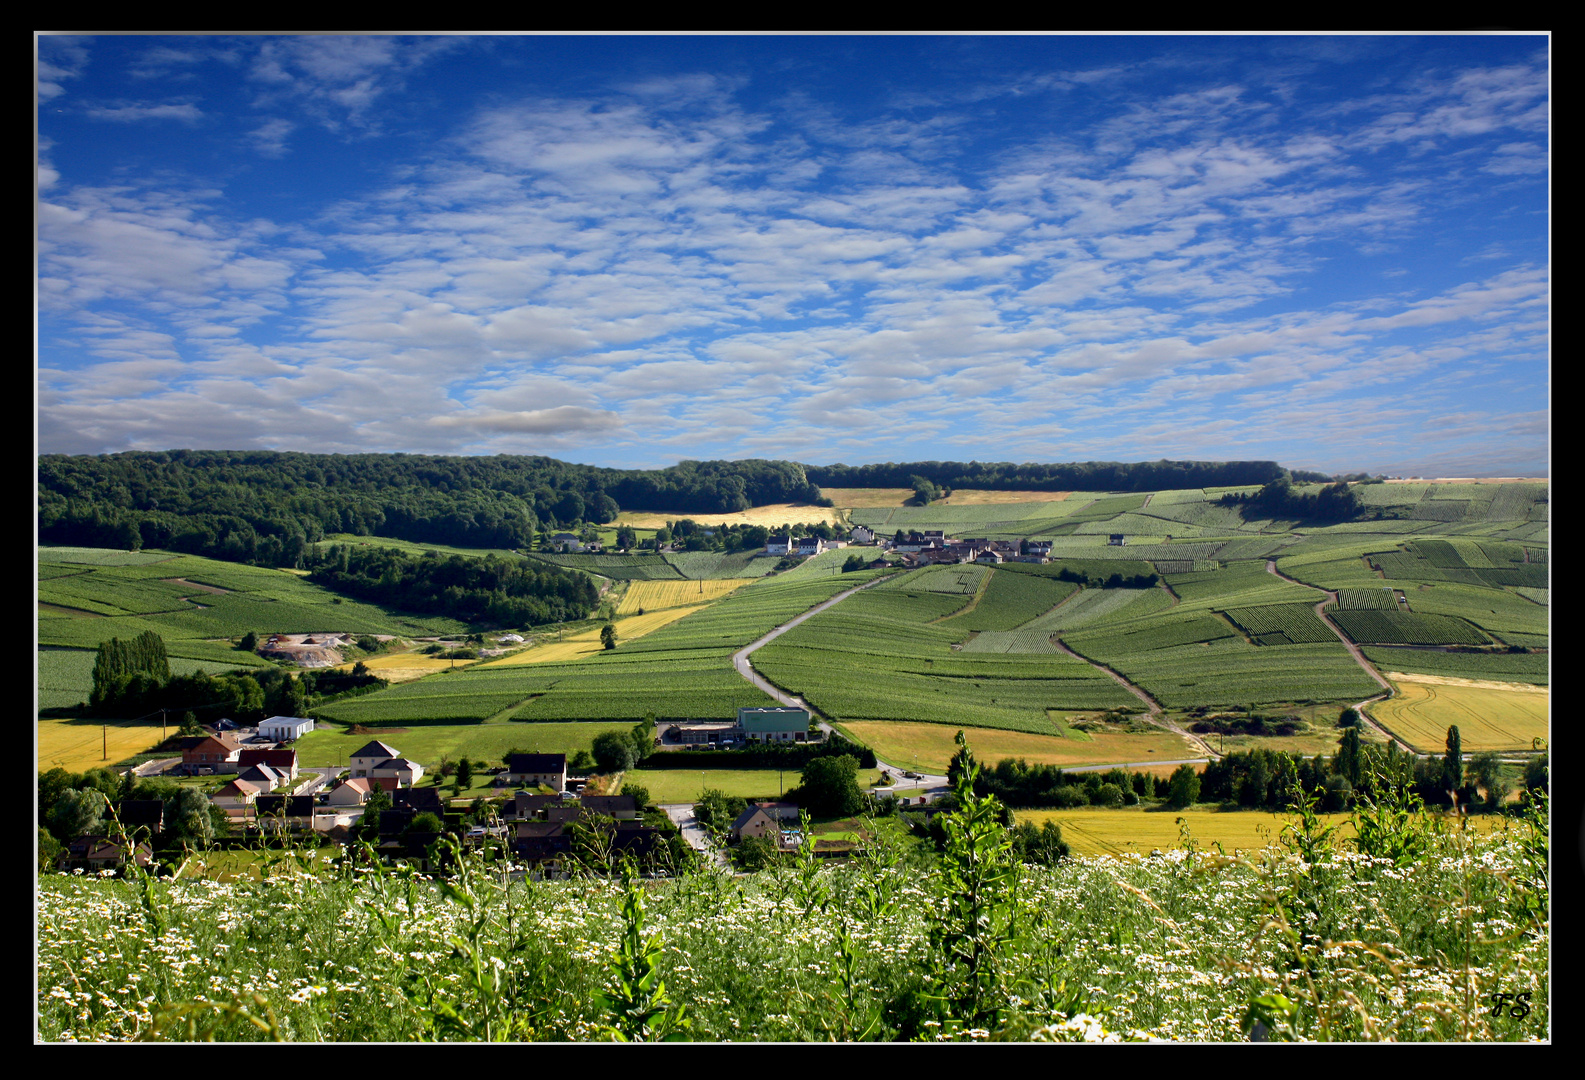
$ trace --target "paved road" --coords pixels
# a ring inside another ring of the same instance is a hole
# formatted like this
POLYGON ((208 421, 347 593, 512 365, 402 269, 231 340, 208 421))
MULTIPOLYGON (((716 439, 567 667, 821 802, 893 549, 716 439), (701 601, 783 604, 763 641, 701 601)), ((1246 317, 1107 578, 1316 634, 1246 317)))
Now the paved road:
MULTIPOLYGON (((787 707, 810 709, 812 716, 815 712, 799 697, 789 695, 766 680, 753 669, 748 659, 751 654, 792 628, 861 590, 873 586, 886 578, 878 577, 862 585, 843 592, 797 616, 732 655, 733 666, 741 675, 762 691, 787 707)), ((830 733, 832 729, 821 720, 819 724, 823 731, 830 733)))
POLYGON ((709 857, 719 868, 730 869, 730 865, 724 852, 716 848, 711 844, 704 828, 695 820, 691 804, 664 804, 659 807, 664 811, 672 822, 678 826, 686 842, 693 848, 709 857))

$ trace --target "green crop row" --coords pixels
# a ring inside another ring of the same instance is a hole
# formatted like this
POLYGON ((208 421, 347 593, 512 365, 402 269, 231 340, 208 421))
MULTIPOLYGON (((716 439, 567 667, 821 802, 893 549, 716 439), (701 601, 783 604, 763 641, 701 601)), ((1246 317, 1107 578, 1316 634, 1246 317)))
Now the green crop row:
POLYGON ((1432 649, 1379 646, 1362 646, 1361 650, 1370 661, 1383 671, 1397 671, 1484 680, 1520 682, 1547 685, 1549 681, 1549 659, 1548 654, 1492 652, 1450 652, 1432 649))
POLYGON ((1343 611, 1368 610, 1382 610, 1395 611, 1399 610, 1399 604, 1395 593, 1389 586, 1379 588, 1346 588, 1338 590, 1338 610, 1343 611))
POLYGON ((1296 644, 1335 641, 1337 636, 1315 613, 1311 604, 1278 604, 1263 606, 1226 609, 1225 614, 1247 633, 1259 639, 1262 645, 1296 644))
POLYGON ((1002 631, 1011 630, 1047 612, 1077 591, 1079 587, 1073 583, 1030 575, 992 571, 989 584, 972 610, 953 616, 946 621, 952 626, 971 631, 1002 631))
POLYGON ((1355 610, 1337 612, 1332 616, 1338 626, 1357 643, 1437 645, 1462 644, 1486 644, 1490 639, 1462 619, 1444 615, 1394 611, 1355 610))

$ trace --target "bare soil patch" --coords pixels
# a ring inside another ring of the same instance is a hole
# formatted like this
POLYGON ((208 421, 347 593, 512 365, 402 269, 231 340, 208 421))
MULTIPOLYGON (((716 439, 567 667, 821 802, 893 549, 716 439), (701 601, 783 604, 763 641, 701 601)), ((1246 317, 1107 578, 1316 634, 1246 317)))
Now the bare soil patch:
POLYGON ((1389 680, 1434 685, 1443 685, 1538 694, 1549 694, 1549 687, 1530 684, 1468 679, 1456 677, 1410 673, 1386 672, 1386 676, 1389 680))
POLYGON ((202 592, 213 594, 229 594, 231 590, 190 581, 183 578, 160 579, 166 582, 179 584, 193 588, 202 592))

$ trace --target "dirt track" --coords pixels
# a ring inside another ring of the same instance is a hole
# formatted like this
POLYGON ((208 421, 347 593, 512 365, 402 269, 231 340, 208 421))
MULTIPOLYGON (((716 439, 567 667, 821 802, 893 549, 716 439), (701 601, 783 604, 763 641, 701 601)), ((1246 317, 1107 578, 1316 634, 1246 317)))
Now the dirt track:
MULTIPOLYGON (((1327 598, 1315 605, 1314 611, 1321 620, 1336 636, 1363 670, 1371 676, 1383 689, 1383 693, 1368 698, 1352 705, 1367 725, 1389 742, 1396 741, 1393 735, 1378 724, 1364 709, 1367 704, 1393 695, 1395 689, 1364 656, 1359 647, 1346 636, 1327 615, 1323 609, 1337 602, 1338 598, 1336 591, 1320 589, 1327 598)), ((1276 559, 1267 559, 1266 564, 1267 571, 1285 581, 1308 588, 1318 588, 1283 575, 1276 569, 1276 559)), ((1411 748, 1399 741, 1401 749, 1412 752, 1411 748)))

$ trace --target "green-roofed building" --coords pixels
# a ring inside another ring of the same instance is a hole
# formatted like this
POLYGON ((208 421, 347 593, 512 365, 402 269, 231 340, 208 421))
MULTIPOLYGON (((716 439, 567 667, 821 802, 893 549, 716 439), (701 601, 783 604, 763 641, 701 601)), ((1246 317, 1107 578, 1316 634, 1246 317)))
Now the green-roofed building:
POLYGON ((778 707, 738 708, 738 722, 747 740, 759 742, 801 742, 810 741, 809 726, 810 719, 808 709, 778 707))

